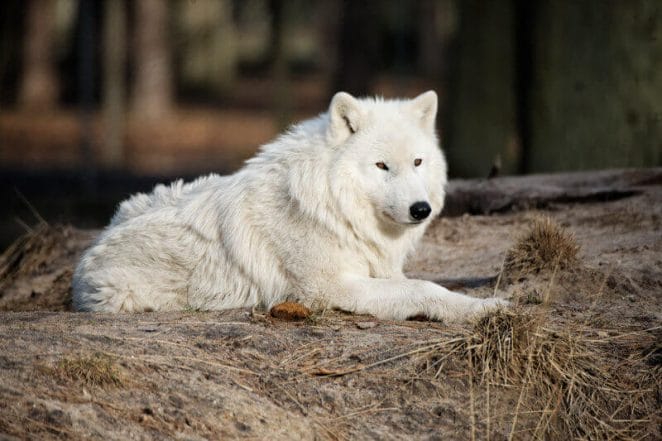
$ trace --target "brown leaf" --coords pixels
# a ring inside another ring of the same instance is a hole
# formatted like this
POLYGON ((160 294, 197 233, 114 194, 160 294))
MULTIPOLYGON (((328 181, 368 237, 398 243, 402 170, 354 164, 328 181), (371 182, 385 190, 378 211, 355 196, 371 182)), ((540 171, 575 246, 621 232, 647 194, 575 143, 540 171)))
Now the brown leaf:
POLYGON ((298 303, 292 302, 284 302, 273 307, 270 312, 271 316, 282 320, 291 321, 296 321, 303 320, 311 316, 312 313, 310 309, 298 303))

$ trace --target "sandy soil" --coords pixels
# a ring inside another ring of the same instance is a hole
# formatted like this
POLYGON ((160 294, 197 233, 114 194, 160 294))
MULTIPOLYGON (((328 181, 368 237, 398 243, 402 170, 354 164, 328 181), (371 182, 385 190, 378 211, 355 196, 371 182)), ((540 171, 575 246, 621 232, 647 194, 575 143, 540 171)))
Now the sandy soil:
MULTIPOLYGON (((513 298, 515 315, 494 318, 496 324, 506 326, 505 338, 483 333, 485 322, 452 325, 422 321, 391 322, 334 311, 319 312, 302 321, 278 320, 265 311, 186 312, 115 315, 69 312, 69 282, 74 261, 96 233, 68 227, 40 227, 0 257, 0 438, 14 439, 398 439, 564 439, 580 437, 591 439, 660 439, 662 354, 662 170, 600 175, 600 183, 623 190, 619 197, 574 197, 563 184, 573 179, 552 178, 564 194, 532 198, 535 203, 526 204, 527 193, 516 196, 521 203, 472 215, 436 219, 407 267, 408 275, 434 280, 476 296, 502 295, 513 298), (513 278, 499 277, 506 253, 540 215, 548 216, 574 236, 581 249, 576 266, 513 278), (495 352, 504 356, 491 359, 484 350, 492 341, 509 347, 495 352), (531 318, 525 328, 516 317, 531 318), (526 343, 518 353, 516 341, 526 343)), ((485 193, 485 189, 539 188, 545 177, 455 184, 454 188, 485 193)), ((581 185, 583 190, 600 186, 590 179, 581 185)))

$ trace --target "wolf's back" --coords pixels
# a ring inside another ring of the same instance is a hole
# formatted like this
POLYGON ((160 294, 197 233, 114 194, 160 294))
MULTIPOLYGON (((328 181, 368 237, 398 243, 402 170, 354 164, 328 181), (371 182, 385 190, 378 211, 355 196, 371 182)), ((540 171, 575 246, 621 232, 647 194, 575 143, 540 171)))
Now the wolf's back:
POLYGON ((163 207, 176 205, 182 198, 182 197, 200 187, 210 180, 218 178, 218 175, 211 174, 186 184, 180 179, 168 185, 161 184, 157 185, 151 193, 138 193, 121 203, 110 222, 110 226, 117 225, 131 219, 146 213, 163 207))

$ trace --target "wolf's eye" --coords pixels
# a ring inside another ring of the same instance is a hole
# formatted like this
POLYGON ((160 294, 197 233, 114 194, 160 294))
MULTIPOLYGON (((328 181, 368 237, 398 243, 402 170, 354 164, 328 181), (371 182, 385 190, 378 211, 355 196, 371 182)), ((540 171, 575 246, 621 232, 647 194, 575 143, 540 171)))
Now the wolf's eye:
POLYGON ((422 159, 418 158, 416 158, 414 162, 414 165, 417 167, 421 165, 422 161, 422 159))
POLYGON ((379 168, 383 170, 384 170, 388 171, 389 169, 387 165, 383 162, 377 162, 375 165, 379 168))

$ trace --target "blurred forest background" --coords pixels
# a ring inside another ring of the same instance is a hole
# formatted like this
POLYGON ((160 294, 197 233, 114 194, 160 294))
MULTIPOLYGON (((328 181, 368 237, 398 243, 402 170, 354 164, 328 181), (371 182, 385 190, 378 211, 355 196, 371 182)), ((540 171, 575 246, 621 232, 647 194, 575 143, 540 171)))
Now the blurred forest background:
POLYGON ((0 224, 0 250, 21 231, 21 224, 34 224, 34 210, 51 222, 73 222, 81 227, 105 225, 117 202, 134 192, 148 190, 156 181, 211 172, 232 173, 260 146, 293 122, 324 111, 334 91, 344 90, 357 95, 412 96, 432 88, 440 95, 439 129, 453 177, 486 177, 493 173, 513 174, 662 165, 662 0, 415 0, 332 1, 328 0, 6 0, 0 2, 0 196, 4 201, 0 224))

